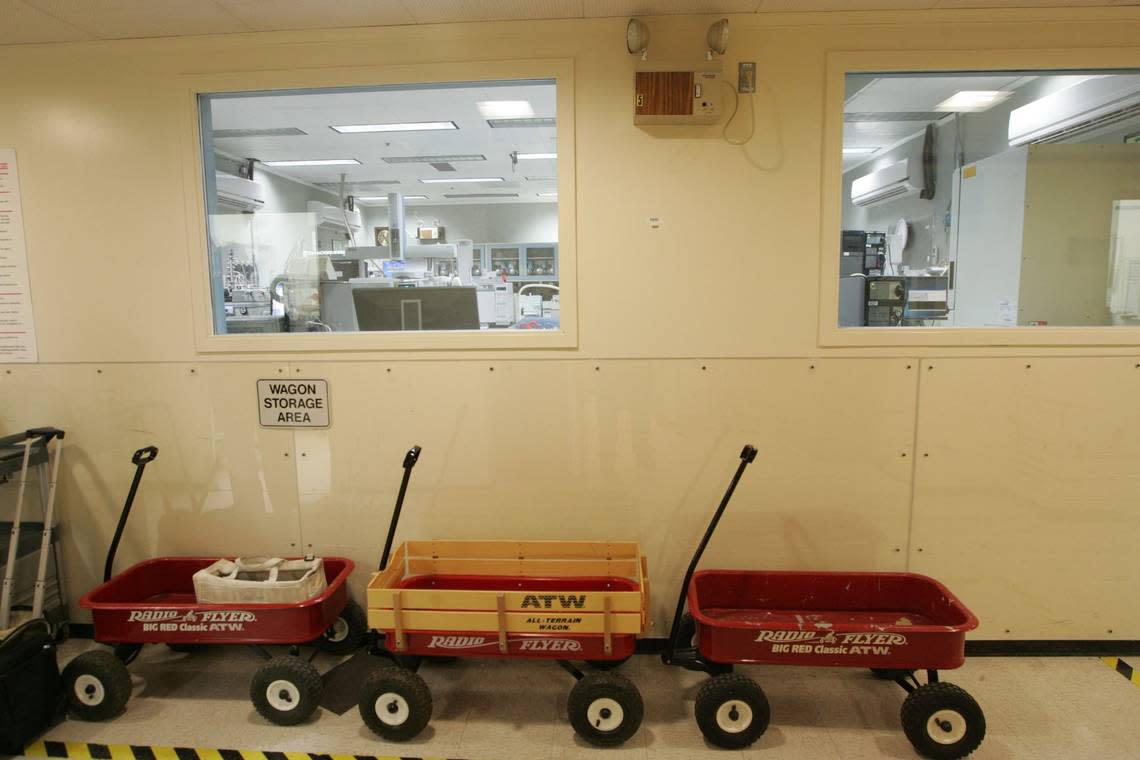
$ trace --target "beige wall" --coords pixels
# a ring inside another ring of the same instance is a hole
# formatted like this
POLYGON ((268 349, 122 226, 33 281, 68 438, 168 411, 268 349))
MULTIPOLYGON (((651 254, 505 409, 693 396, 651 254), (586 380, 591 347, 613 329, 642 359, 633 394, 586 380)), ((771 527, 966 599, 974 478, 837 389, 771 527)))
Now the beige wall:
MULTIPOLYGON (((762 450, 707 555, 706 566, 907 569, 938 574, 983 618, 983 638, 1140 638, 1140 603, 1124 589, 1140 568, 1129 538, 1140 528, 1135 348, 820 349, 818 343, 823 94, 827 53, 832 50, 983 49, 1014 45, 1046 52, 1059 48, 1133 45, 1140 36, 1140 8, 1114 10, 734 16, 728 70, 739 60, 758 61, 757 130, 748 149, 760 172, 713 127, 635 129, 631 122, 632 59, 623 52, 623 19, 419 27, 0 48, 4 77, 0 144, 18 149, 41 365, 0 367, 0 433, 47 422, 69 429, 62 493, 68 578, 75 593, 93 584, 131 472, 128 454, 146 442, 160 445, 122 552, 121 564, 159 553, 340 551, 370 565, 378 555, 405 447, 425 446, 401 534, 406 537, 637 538, 650 558, 658 633, 662 634, 685 561, 746 440, 762 450), (574 59, 575 87, 579 341, 574 351, 215 356, 196 352, 190 303, 188 239, 184 126, 188 74, 548 57, 574 59), (333 425, 327 433, 265 430, 255 424, 254 380, 280 375, 329 378, 333 425)), ((699 56, 708 17, 651 18, 654 57, 699 56)))

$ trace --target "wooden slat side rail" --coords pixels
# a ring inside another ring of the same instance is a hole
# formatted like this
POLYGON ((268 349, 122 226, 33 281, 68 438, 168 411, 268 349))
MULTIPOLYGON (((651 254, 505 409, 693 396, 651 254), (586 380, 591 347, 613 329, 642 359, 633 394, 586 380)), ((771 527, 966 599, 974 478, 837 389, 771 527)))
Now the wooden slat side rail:
POLYGON ((636 559, 639 553, 638 543, 634 542, 541 541, 482 541, 441 540, 437 541, 406 541, 409 558, 437 558, 532 559, 636 559))
MULTIPOLYGON (((498 597, 503 596, 505 608, 509 611, 549 611, 602 612, 605 607, 605 598, 609 598, 611 609, 616 612, 640 612, 644 607, 643 591, 577 591, 543 592, 516 591, 502 592, 471 590, 421 589, 401 589, 404 609, 421 609, 471 611, 492 611, 498 608, 498 597)), ((393 607, 392 599, 399 589, 369 589, 368 608, 382 609, 393 607)))
POLYGON ((406 643, 404 633, 404 614, 402 608, 402 592, 397 591, 393 599, 394 604, 392 613, 393 617, 393 627, 395 632, 396 644, 396 650, 403 651, 406 647, 406 643))
POLYGON ((506 654, 508 650, 507 633, 507 615, 505 605, 504 594, 501 593, 497 595, 497 613, 499 648, 501 653, 506 654))
POLYGON ((616 577, 636 579, 639 569, 637 559, 616 559, 611 561, 594 559, 577 560, 559 559, 542 559, 454 558, 426 559, 408 558, 408 575, 480 575, 558 577, 616 577))
MULTIPOLYGON (((406 559, 405 548, 402 543, 392 556, 386 569, 372 574, 371 578, 366 591, 366 603, 368 607, 382 606, 379 597, 375 597, 375 590, 390 588, 396 585, 398 581, 406 575, 406 559)), ((383 597, 386 602, 383 606, 391 606, 388 594, 383 597)))
MULTIPOLYGON (((504 612, 506 633, 587 633, 604 634, 604 615, 596 613, 581 614, 557 612, 504 612)), ((482 612, 419 610, 404 609, 401 614, 403 631, 487 632, 500 630, 499 611, 482 612)), ((611 634, 637 634, 643 632, 641 613, 610 613, 611 634)), ((395 610, 369 609, 368 618, 371 627, 384 630, 395 630, 395 610)))
POLYGON ((651 597, 650 592, 650 581, 648 576, 647 563, 647 558, 643 555, 641 558, 642 571, 641 588, 641 599, 643 622, 643 632, 647 632, 652 626, 652 622, 650 614, 651 597))

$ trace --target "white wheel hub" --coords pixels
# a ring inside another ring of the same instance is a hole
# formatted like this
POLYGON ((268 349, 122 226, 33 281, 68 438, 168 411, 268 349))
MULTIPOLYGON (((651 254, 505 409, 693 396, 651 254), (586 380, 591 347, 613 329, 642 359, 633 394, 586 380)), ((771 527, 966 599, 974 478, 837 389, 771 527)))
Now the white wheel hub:
POLYGON ((95 676, 88 674, 83 674, 76 678, 74 685, 74 692, 77 699, 81 704, 92 707, 100 705, 104 701, 106 693, 102 682, 95 676))
POLYGON ((927 732, 931 739, 940 744, 947 745, 954 744, 962 740, 967 731, 967 724, 965 718, 957 711, 950 709, 945 709, 935 712, 927 721, 927 732))
POLYGON ((728 700, 721 704, 716 713, 716 721, 719 728, 726 733, 735 734, 745 731, 753 722, 753 712, 751 708, 746 702, 739 700, 728 700))
POLYGON ((296 708, 301 700, 300 690, 293 682, 283 679, 271 681, 266 690, 266 700, 272 708, 280 712, 288 712, 296 708))
POLYGON ((404 697, 394 692, 387 692, 380 695, 375 702, 374 709, 376 716, 385 724, 391 726, 402 726, 410 716, 410 706, 404 697))
POLYGON ((327 640, 336 643, 343 641, 347 638, 349 631, 349 626, 343 617, 338 617, 328 629, 325 635, 327 640))
POLYGON ((616 700, 604 697, 596 699, 590 703, 587 709, 587 719, 591 726, 599 732, 611 732, 619 729, 624 720, 624 710, 616 700))

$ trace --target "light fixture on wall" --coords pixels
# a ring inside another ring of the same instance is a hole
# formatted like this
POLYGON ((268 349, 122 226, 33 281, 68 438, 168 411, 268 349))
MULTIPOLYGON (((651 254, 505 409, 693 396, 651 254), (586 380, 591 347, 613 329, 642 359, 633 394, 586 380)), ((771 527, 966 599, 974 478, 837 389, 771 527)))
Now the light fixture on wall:
POLYGON ((725 17, 710 26, 707 32, 706 39, 708 50, 707 56, 710 61, 714 53, 720 55, 725 54, 729 35, 729 21, 725 17))
POLYGON ((626 38, 627 50, 630 54, 641 55, 642 60, 646 60, 650 39, 648 27, 641 21, 637 19, 631 18, 627 24, 626 33, 626 38))

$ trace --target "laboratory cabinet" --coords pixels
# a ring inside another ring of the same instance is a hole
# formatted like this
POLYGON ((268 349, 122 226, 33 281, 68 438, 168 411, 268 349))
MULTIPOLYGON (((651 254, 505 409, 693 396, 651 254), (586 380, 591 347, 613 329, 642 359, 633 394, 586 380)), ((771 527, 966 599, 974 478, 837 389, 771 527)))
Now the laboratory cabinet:
POLYGON ((549 282, 558 278, 558 245, 554 243, 500 244, 484 245, 483 261, 489 272, 506 273, 509 282, 549 282))

